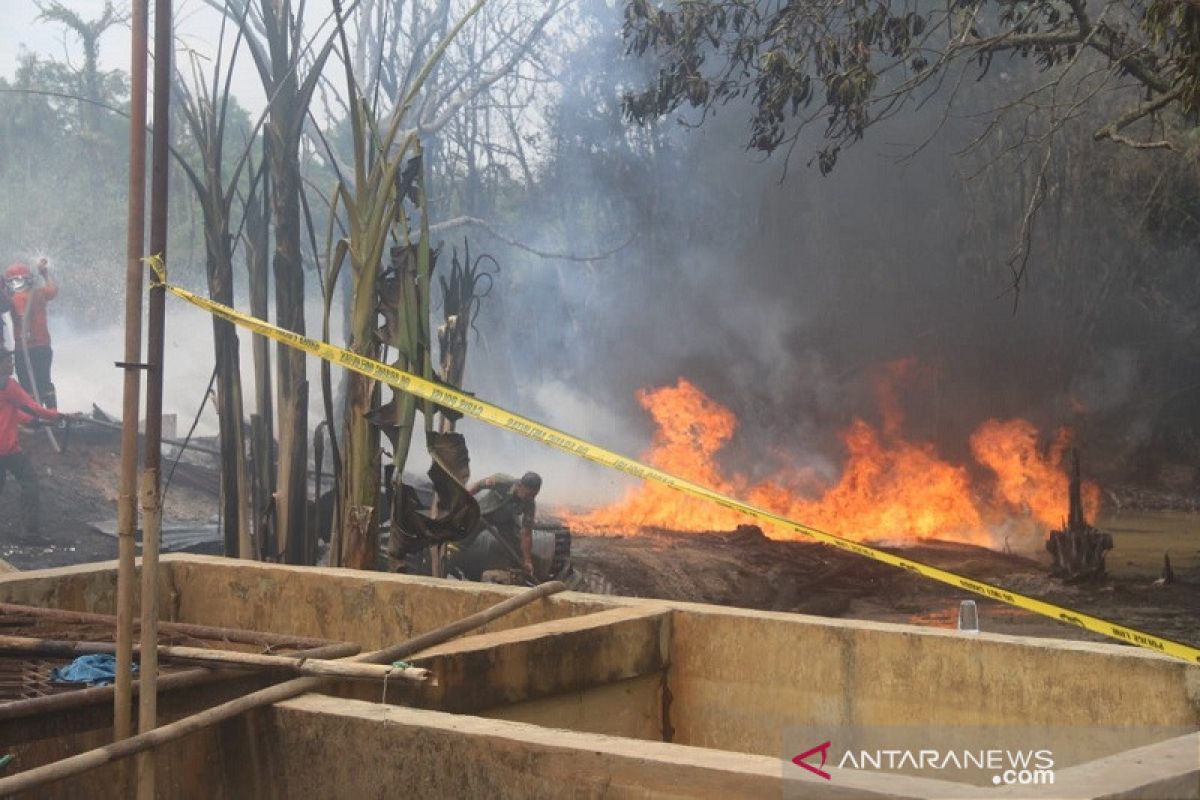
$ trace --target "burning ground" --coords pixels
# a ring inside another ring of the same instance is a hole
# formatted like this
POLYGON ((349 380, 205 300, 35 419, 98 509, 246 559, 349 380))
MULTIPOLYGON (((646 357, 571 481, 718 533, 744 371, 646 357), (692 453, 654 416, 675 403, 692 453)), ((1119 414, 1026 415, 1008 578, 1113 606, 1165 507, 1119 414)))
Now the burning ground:
MULTIPOLYGON (((904 438, 903 419, 890 381, 881 380, 878 391, 884 423, 877 427, 857 417, 840 433, 845 455, 840 474, 829 480, 809 468, 788 464, 781 454, 770 454, 771 460, 783 463, 772 476, 758 480, 720 469, 717 457, 739 429, 735 415, 682 377, 675 385, 637 393, 639 400, 658 427, 646 461, 661 469, 797 521, 849 539, 903 543, 932 538, 1024 552, 1037 551, 1047 531, 1060 523, 1067 510, 1068 480, 1063 461, 1071 436, 1065 428, 1056 432, 1049 448, 1041 447, 1039 431, 1025 419, 985 420, 970 437, 971 465, 956 465, 940 457, 934 445, 904 438)), ((695 500, 658 484, 646 483, 609 506, 569 517, 573 528, 594 532, 634 530, 645 527, 681 531, 731 530, 747 521, 741 514, 695 500)), ((1085 485, 1085 513, 1094 520, 1101 504, 1098 485, 1085 485)), ((771 526, 765 531, 770 538, 794 538, 799 534, 771 526)), ((887 371, 897 375, 909 369, 909 362, 896 362, 887 371)))
MULTIPOLYGON (((586 590, 821 615, 953 627, 958 602, 971 596, 859 557, 807 541, 771 539, 737 519, 726 519, 685 496, 665 495, 662 501, 694 524, 688 531, 652 522, 619 522, 601 530, 597 522, 629 508, 653 508, 645 487, 629 498, 572 518, 576 526, 593 525, 592 533, 576 527, 572 560, 587 579, 586 590)), ((1195 642, 1194 621, 1200 613, 1200 522, 1194 512, 1160 510, 1163 506, 1181 508, 1185 500, 1160 491, 1152 495, 1154 511, 1129 511, 1145 499, 1145 492, 1121 489, 1104 495, 1119 498, 1124 508, 1120 516, 1101 516, 1101 525, 1112 527, 1118 544, 1108 560, 1113 577, 1101 587, 1071 587, 1048 579, 1044 555, 1035 548, 1026 554, 990 549, 964 538, 953 542, 892 533, 890 546, 910 557, 1182 640, 1195 642), (1178 580, 1172 587, 1153 585, 1164 549, 1170 549, 1178 580)), ((23 445, 40 471, 43 501, 43 536, 31 541, 19 530, 19 492, 11 481, 0 496, 0 555, 23 570, 116 558, 116 540, 95 531, 92 524, 115 517, 119 438, 115 431, 84 427, 72 433, 66 453, 56 454, 40 432, 23 435, 23 445)), ((181 464, 166 498, 169 521, 207 522, 218 506, 216 473, 201 464, 181 464)), ((1091 637, 1057 623, 981 600, 982 626, 988 631, 1062 637, 1091 637)), ((893 435, 861 421, 851 431, 867 431, 892 460, 915 456, 923 468, 959 475, 969 471, 939 460, 927 445, 898 444, 893 435)), ((735 491, 763 486, 738 476, 728 477, 714 464, 720 446, 705 452, 674 442, 681 455, 707 453, 695 465, 711 471, 690 476, 711 478, 713 487, 735 491)), ((736 435, 731 415, 683 381, 668 389, 644 393, 690 401, 728 424, 717 429, 722 435, 736 435)), ((798 485, 816 493, 801 501, 816 509, 829 496, 841 498, 862 480, 838 478, 821 488, 820 475, 810 471, 798 485)), ((712 444, 704 426, 675 407, 677 413, 653 412, 680 425, 672 435, 660 433, 655 452, 683 433, 712 444)), ((984 520, 1000 499, 962 504, 984 520)), ((879 476, 884 467, 862 468, 860 474, 879 476)))
MULTIPOLYGON (((941 457, 933 444, 906 440, 894 385, 912 363, 896 362, 876 386, 883 422, 877 427, 858 417, 841 433, 846 459, 839 475, 824 478, 810 468, 784 467, 766 479, 754 480, 719 466, 720 451, 733 440, 739 426, 735 415, 686 380, 637 395, 658 428, 645 460, 656 467, 845 538, 875 542, 917 560, 1188 642, 1196 638, 1190 622, 1200 610, 1200 542, 1195 515, 1182 516, 1177 537, 1137 531, 1138 521, 1122 520, 1126 532, 1110 559, 1115 575, 1101 586, 1070 586, 1047 578, 1046 534, 1067 515, 1069 483, 1064 463, 1071 432, 1060 428, 1047 441, 1030 422, 1020 419, 982 421, 970 437, 971 464, 956 465, 941 457), (1176 563, 1186 565, 1173 585, 1155 584, 1160 548, 1174 547, 1176 563)), ((656 484, 646 482, 607 507, 565 515, 574 529, 592 534, 575 538, 575 564, 607 581, 617 593, 815 614, 954 627, 959 601, 974 598, 983 606, 984 628, 995 632, 1092 638, 1054 622, 808 541, 789 529, 748 527, 745 517, 656 484)), ((1101 513, 1101 488, 1090 482, 1083 487, 1085 514, 1094 521, 1101 513)), ((1119 504, 1130 504, 1128 491, 1110 493, 1119 504)))

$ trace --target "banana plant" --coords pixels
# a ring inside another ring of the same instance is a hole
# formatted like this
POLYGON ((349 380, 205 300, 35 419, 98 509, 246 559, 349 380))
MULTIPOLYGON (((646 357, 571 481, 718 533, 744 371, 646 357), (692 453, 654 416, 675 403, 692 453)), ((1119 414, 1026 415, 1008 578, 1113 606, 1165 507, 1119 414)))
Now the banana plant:
MULTIPOLYGON (((346 76, 353 144, 353 177, 341 175, 332 196, 326 243, 328 274, 325 286, 323 335, 327 341, 337 281, 348 265, 351 294, 347 348, 353 352, 430 378, 430 284, 435 254, 431 246, 421 142, 417 126, 408 119, 415 100, 453 38, 487 1, 480 0, 471 6, 427 60, 399 104, 380 122, 355 79, 341 0, 333 0, 346 76), (335 238, 334 229, 339 220, 345 235, 335 238)), ((341 442, 333 451, 338 480, 338 511, 331 540, 330 564, 372 570, 378 563, 383 458, 381 432, 389 437, 392 480, 399 484, 410 449, 419 402, 397 391, 388 403, 382 403, 382 386, 372 380, 353 372, 348 377, 341 442)), ((322 364, 322 385, 327 418, 334 418, 329 368, 322 364)), ((426 431, 432 430, 433 407, 421 402, 426 431)))

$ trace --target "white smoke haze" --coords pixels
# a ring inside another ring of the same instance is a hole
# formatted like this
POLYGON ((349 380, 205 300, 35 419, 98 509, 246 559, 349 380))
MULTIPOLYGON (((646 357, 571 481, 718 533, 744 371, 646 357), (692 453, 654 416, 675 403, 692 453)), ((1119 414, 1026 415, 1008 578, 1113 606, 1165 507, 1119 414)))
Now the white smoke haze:
MULTIPOLYGON (((463 419, 457 429, 466 435, 471 452, 473 479, 500 472, 518 475, 528 470, 538 472, 544 479, 542 498, 555 505, 588 507, 610 501, 638 483, 636 479, 479 421, 463 419)), ((531 387, 532 396, 523 396, 514 404, 493 400, 507 408, 610 450, 636 458, 646 446, 646 440, 632 433, 629 426, 607 408, 594 402, 566 384, 554 380, 531 387)), ((480 397, 488 399, 486 377, 479 380, 480 397)))
MULTIPOLYGON (((72 324, 70 309, 52 302, 48 307, 54 354, 53 376, 61 411, 90 413, 93 403, 114 417, 120 417, 123 405, 123 375, 115 363, 124 359, 124 322, 120 321, 94 327, 72 324)), ((212 372, 212 318, 206 311, 168 294, 164 346, 163 414, 176 414, 179 439, 185 435, 203 400, 212 372)), ((246 331, 238 331, 242 372, 242 391, 248 415, 252 410, 255 386, 252 365, 252 335, 246 331)), ((320 388, 320 360, 311 357, 306 364, 310 386, 310 427, 315 427, 324 417, 320 388)), ((217 434, 218 420, 212 403, 208 401, 199 417, 195 433, 199 436, 213 436, 217 434)), ((341 341, 341 320, 332 320, 331 327, 334 341, 341 341)), ((314 307, 309 309, 310 326, 319 323, 318 310, 314 307)), ((341 369, 334 367, 333 378, 335 394, 341 369)), ((124 316, 122 306, 113 316, 124 316)))
MULTIPOLYGON (((545 496, 558 505, 590 505, 610 500, 637 481, 474 419, 463 419, 457 427, 467 435, 475 479, 496 472, 521 473, 528 470, 540 472, 548 482, 545 496)), ((50 304, 50 324, 55 351, 54 378, 62 411, 90 413, 93 404, 119 418, 123 403, 123 376, 114 363, 123 359, 124 327, 122 322, 93 328, 72 325, 69 313, 50 304)), ((504 398, 486 392, 490 383, 505 383, 487 372, 492 360, 475 351, 469 359, 468 377, 474 380, 480 397, 613 450, 636 457, 645 445, 618 416, 558 380, 527 386, 520 396, 504 398)), ((177 416, 177 436, 184 437, 202 401, 212 370, 212 318, 202 310, 168 294, 165 347, 164 414, 177 416)), ((324 420, 320 388, 320 360, 311 357, 307 362, 310 385, 310 428, 324 420)), ((238 332, 243 370, 243 396, 254 396, 250 333, 238 332)), ((197 436, 214 436, 219 422, 211 402, 205 404, 195 431, 197 436)), ((420 474, 428 465, 416 449, 407 471, 420 474)), ((335 366, 332 373, 335 396, 344 370, 335 366)), ((319 322, 316 309, 310 309, 310 329, 319 322)), ((341 342, 340 324, 332 326, 334 342, 341 342)))

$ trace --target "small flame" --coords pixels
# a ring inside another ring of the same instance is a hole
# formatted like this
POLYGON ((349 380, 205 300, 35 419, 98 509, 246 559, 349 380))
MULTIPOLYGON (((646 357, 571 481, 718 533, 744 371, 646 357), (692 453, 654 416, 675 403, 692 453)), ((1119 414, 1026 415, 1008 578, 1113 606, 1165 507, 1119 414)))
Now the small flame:
MULTIPOLYGON (((813 497, 801 488, 812 483, 811 472, 798 467, 756 483, 737 473, 725 475, 716 463, 716 454, 731 440, 739 424, 734 414, 682 377, 674 386, 638 391, 637 398, 659 426, 644 460, 660 469, 802 523, 854 540, 911 541, 918 538, 934 538, 988 546, 996 544, 998 530, 1016 517, 1031 522, 1024 527, 1032 535, 1060 522, 1067 513, 1069 482, 1062 466, 1070 432, 1061 429, 1047 454, 1039 451, 1037 429, 1025 420, 987 420, 971 437, 972 454, 995 476, 994 486, 974 486, 968 469, 942 460, 931 444, 907 441, 901 434, 903 418, 892 384, 911 371, 913 362, 907 360, 890 365, 876 388, 885 421, 882 433, 863 419, 855 419, 841 435, 847 456, 840 478, 813 497)), ((584 531, 607 532, 653 528, 696 532, 730 530, 751 520, 742 514, 648 481, 612 504, 569 519, 571 525, 584 531)), ((1085 511, 1093 518, 1099 506, 1099 489, 1093 484, 1084 484, 1085 511)), ((772 538, 802 538, 801 534, 779 526, 763 526, 772 538)))

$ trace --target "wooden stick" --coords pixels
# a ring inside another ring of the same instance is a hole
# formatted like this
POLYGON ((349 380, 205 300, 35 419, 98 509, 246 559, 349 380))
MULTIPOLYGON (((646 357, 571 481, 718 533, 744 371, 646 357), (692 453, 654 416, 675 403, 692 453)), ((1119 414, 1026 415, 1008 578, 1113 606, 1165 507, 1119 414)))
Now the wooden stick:
MULTIPOLYGON (((287 647, 322 648, 332 645, 346 645, 350 643, 318 638, 189 623, 160 621, 159 630, 164 633, 185 635, 194 638, 258 645, 262 644, 287 647)), ((108 626, 116 626, 116 616, 96 613, 4 603, 0 603, 0 624, 6 623, 4 616, 30 616, 48 619, 70 624, 92 624, 108 626)), ((135 619, 135 628, 139 625, 135 619)))
MULTIPOLYGON (((157 726, 158 633, 159 611, 159 563, 161 526, 163 517, 161 476, 165 333, 165 287, 151 284, 147 305, 147 327, 145 409, 143 476, 139 493, 142 499, 141 620, 140 638, 142 645, 139 679, 141 687, 137 719, 139 733, 149 732, 157 726)), ((150 223, 150 256, 168 263, 170 109, 174 62, 173 0, 155 0, 154 15, 153 104, 153 125, 151 138, 150 223)), ((154 800, 156 792, 156 774, 153 753, 138 760, 137 795, 140 800, 154 800)))
MULTIPOLYGON (((97 686, 0 704, 0 722, 59 712, 112 701, 115 693, 115 686, 97 686)), ((161 676, 158 685, 160 691, 176 690, 237 677, 236 673, 222 669, 213 670, 207 667, 195 667, 161 676)), ((359 652, 358 645, 343 643, 305 651, 306 657, 326 660, 344 658, 359 652)), ((140 689, 138 680, 133 680, 131 694, 136 695, 140 689)))
POLYGON ((137 362, 141 361, 142 318, 145 230, 145 175, 148 51, 148 0, 135 0, 132 4, 132 30, 130 116, 130 156, 126 251, 126 278, 122 441, 118 506, 118 526, 117 639, 118 645, 114 708, 114 740, 126 738, 132 731, 132 657, 136 547, 134 541, 136 529, 139 449, 138 425, 141 375, 137 362))
MULTIPOLYGON (((286 670, 295 674, 330 677, 423 682, 430 678, 429 670, 420 668, 399 668, 386 664, 350 663, 338 660, 324 660, 298 655, 274 655, 181 646, 159 645, 158 655, 181 661, 221 667, 286 670)), ((116 653, 117 645, 110 642, 88 642, 56 640, 0 635, 0 651, 74 656, 99 653, 116 653)))
MULTIPOLYGON (((48 783, 64 779, 164 744, 259 707, 282 701, 320 688, 328 682, 328 678, 302 677, 262 689, 160 727, 108 745, 0 779, 0 796, 32 790, 48 783)), ((451 624, 385 649, 358 655, 347 660, 358 663, 390 663, 449 640, 469 631, 480 627, 539 599, 566 590, 563 583, 556 581, 540 585, 478 613, 451 624)))

